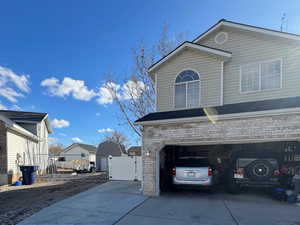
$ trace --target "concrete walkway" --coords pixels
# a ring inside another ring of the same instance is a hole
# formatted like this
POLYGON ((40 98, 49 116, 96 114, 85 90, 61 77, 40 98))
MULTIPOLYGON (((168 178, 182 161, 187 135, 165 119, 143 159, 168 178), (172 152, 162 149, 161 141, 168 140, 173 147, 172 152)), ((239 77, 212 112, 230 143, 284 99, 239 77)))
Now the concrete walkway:
POLYGON ((19 223, 19 225, 53 225, 57 224, 62 225, 88 225, 93 224, 102 225, 110 225, 115 224, 129 212, 144 202, 148 198, 141 195, 139 190, 140 184, 136 182, 113 181, 98 186, 74 196, 54 204, 48 207, 43 209, 37 213, 19 223))

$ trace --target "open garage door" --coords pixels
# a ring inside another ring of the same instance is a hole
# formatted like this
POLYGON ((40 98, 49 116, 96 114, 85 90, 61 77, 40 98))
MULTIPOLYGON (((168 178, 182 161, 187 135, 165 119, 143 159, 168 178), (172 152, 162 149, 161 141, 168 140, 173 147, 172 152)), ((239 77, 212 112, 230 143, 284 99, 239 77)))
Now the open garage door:
POLYGON ((290 185, 292 176, 299 172, 300 164, 300 146, 299 142, 291 141, 285 141, 283 142, 255 143, 216 145, 203 145, 185 146, 173 145, 166 146, 159 152, 159 186, 161 192, 171 191, 174 186, 182 184, 182 186, 189 185, 208 187, 212 182, 215 186, 221 184, 232 192, 236 191, 236 188, 252 186, 261 187, 272 187, 280 185, 290 185), (176 178, 180 180, 173 180, 176 178))
POLYGON ((189 185, 194 183, 200 186, 209 186, 211 177, 213 167, 209 159, 211 153, 215 146, 166 146, 160 153, 160 190, 164 192, 169 191, 175 188, 173 183, 175 183, 181 186, 180 184, 185 185, 185 184, 189 185))

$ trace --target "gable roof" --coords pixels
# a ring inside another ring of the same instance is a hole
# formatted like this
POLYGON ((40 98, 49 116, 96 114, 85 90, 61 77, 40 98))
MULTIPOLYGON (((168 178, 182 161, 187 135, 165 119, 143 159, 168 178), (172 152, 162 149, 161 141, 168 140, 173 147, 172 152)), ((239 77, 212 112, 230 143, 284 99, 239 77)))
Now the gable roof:
POLYGON ((220 106, 204 108, 199 108, 180 110, 168 111, 164 112, 160 112, 150 113, 134 122, 137 124, 142 124, 148 122, 156 121, 173 120, 180 121, 180 119, 205 117, 223 115, 229 115, 241 113, 246 113, 267 111, 297 108, 300 108, 300 97, 290 97, 288 98, 276 99, 259 101, 230 104, 220 106), (216 115, 207 115, 211 113, 216 115))
POLYGON ((23 120, 24 121, 40 122, 41 121, 46 117, 47 113, 43 113, 29 112, 18 111, 6 110, 0 110, 0 114, 1 114, 13 121, 23 120))
POLYGON ((73 143, 73 144, 69 146, 66 148, 65 149, 63 152, 65 152, 69 151, 72 147, 77 146, 78 146, 86 150, 90 153, 94 153, 95 154, 97 150, 97 148, 95 146, 86 144, 77 143, 73 143))
POLYGON ((52 131, 50 123, 48 119, 48 114, 46 113, 28 112, 22 111, 4 110, 0 110, 0 114, 4 116, 14 122, 31 122, 35 123, 36 122, 40 122, 45 119, 45 122, 49 133, 52 133, 52 131))
POLYGON ((220 56, 226 58, 230 58, 232 54, 231 52, 215 48, 190 42, 186 41, 187 42, 184 42, 168 54, 155 63, 151 65, 148 69, 149 72, 153 71, 155 69, 168 60, 179 52, 183 50, 188 48, 197 50, 199 51, 208 53, 220 56))
POLYGON ((206 31, 197 37, 193 42, 193 43, 197 43, 198 42, 205 37, 222 26, 230 27, 235 28, 251 31, 264 34, 271 35, 283 38, 286 38, 294 40, 300 40, 300 35, 286 32, 279 31, 277 30, 260 27, 235 22, 223 19, 220 20, 206 31))
POLYGON ((126 154, 125 147, 118 144, 114 142, 110 141, 105 141, 101 143, 100 143, 97 149, 97 157, 107 157, 111 155, 112 156, 120 156, 123 154, 121 153, 126 154))
POLYGON ((131 156, 141 156, 141 146, 134 146, 130 147, 127 151, 128 155, 131 156))

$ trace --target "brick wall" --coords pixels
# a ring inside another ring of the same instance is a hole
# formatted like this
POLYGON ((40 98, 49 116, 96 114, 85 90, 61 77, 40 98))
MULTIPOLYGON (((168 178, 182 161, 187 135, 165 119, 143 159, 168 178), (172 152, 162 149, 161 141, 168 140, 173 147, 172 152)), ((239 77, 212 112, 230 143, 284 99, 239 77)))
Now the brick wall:
POLYGON ((0 121, 0 174, 6 174, 7 172, 7 138, 7 134, 5 124, 3 121, 0 121))
POLYGON ((144 194, 147 195, 154 196, 158 194, 158 180, 156 177, 157 171, 156 162, 157 152, 161 150, 164 145, 178 144, 181 143, 210 144, 235 143, 250 143, 267 141, 290 140, 300 140, 300 114, 295 115, 287 115, 269 116, 253 118, 227 120, 211 122, 211 121, 202 122, 186 123, 164 125, 148 126, 144 126, 143 139, 143 184, 144 194), (150 152, 149 156, 146 156, 146 152, 150 152))

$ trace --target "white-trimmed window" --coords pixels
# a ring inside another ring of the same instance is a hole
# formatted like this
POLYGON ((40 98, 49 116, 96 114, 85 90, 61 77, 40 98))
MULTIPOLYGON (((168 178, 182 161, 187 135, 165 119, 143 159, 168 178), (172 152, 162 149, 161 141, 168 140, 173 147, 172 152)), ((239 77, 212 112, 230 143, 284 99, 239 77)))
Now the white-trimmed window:
POLYGON ((241 92, 244 93, 265 90, 281 88, 281 84, 282 68, 281 69, 282 63, 280 59, 279 60, 275 60, 258 63, 255 63, 241 66, 241 92))
POLYGON ((200 100, 200 84, 199 75, 195 72, 191 70, 185 70, 179 74, 176 79, 175 84, 175 107, 176 109, 183 108, 191 108, 199 106, 200 100))

